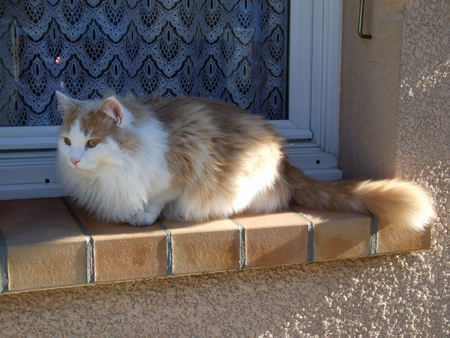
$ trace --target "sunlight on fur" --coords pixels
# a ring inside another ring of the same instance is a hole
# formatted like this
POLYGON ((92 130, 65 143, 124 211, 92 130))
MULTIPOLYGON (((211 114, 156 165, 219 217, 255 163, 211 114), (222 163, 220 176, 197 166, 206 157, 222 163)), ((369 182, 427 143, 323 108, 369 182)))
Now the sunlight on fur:
POLYGON ((56 91, 59 111, 64 121, 59 134, 58 149, 58 167, 61 180, 75 200, 100 219, 115 222, 127 222, 136 226, 151 225, 158 217, 195 221, 226 217, 242 212, 269 213, 288 208, 291 203, 314 208, 373 214, 380 218, 420 232, 435 218, 431 199, 424 189, 412 183, 396 180, 323 182, 306 177, 301 170, 290 165, 285 155, 284 142, 271 125, 259 116, 248 114, 240 108, 224 102, 198 98, 151 98, 147 100, 138 100, 131 96, 124 98, 109 96, 99 100, 81 101, 70 98, 56 91))

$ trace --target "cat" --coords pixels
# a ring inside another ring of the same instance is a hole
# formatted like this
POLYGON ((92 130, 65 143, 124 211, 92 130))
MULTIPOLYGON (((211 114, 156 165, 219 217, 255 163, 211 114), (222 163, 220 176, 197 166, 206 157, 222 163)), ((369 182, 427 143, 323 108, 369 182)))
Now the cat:
POLYGON ((61 180, 75 200, 98 218, 111 222, 126 222, 136 226, 152 225, 159 217, 201 222, 210 219, 222 218, 245 212, 254 214, 269 213, 289 208, 292 203, 312 208, 374 214, 379 218, 421 232, 434 218, 433 203, 427 192, 415 184, 394 179, 375 181, 346 181, 324 182, 307 177, 302 171, 288 162, 283 140, 269 123, 259 116, 247 113, 242 109, 229 103, 203 98, 161 98, 137 99, 132 96, 124 98, 108 95, 101 99, 80 101, 56 91, 58 109, 63 120, 58 139, 58 169, 61 180))

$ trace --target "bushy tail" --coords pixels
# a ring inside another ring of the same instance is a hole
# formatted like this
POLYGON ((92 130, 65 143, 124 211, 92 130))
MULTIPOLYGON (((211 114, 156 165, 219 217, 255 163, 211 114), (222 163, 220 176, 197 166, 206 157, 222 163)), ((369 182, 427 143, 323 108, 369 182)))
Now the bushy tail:
POLYGON ((285 167, 286 179, 292 186, 292 197, 299 205, 318 209, 325 209, 341 211, 352 211, 367 214, 372 214, 388 222, 394 222, 399 225, 419 231, 423 231, 435 216, 432 200, 426 191, 415 184, 394 179, 374 181, 344 181, 328 182, 315 180, 304 175, 300 169, 287 164, 285 167))

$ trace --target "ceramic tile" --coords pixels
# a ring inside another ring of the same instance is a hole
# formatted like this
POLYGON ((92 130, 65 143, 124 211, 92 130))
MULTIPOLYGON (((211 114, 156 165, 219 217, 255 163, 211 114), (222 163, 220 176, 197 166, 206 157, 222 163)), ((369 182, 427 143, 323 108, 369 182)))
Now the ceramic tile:
POLYGON ((91 236, 94 243, 94 266, 95 282, 107 282, 159 277, 166 275, 166 235, 164 231, 155 224, 150 226, 142 227, 135 227, 126 223, 108 223, 100 221, 87 214, 84 210, 72 204, 72 207, 91 236))
POLYGON ((218 271, 235 270, 239 268, 240 249, 239 230, 238 226, 229 219, 217 220, 203 223, 172 221, 163 220, 162 223, 170 232, 172 237, 173 251, 173 274, 189 274, 218 271))
POLYGON ((7 248, 7 258, 9 285, 10 291, 38 289, 85 284, 87 279, 86 238, 60 199, 37 199, 31 200, 0 201, 0 226, 7 248))
POLYGON ((293 212, 281 212, 277 213, 264 215, 239 215, 232 218, 245 228, 246 258, 246 266, 250 268, 253 267, 289 264, 306 262, 308 251, 308 223, 293 212))
POLYGON ((369 217, 359 214, 328 211, 320 211, 298 207, 293 208, 312 222, 314 226, 314 261, 352 258, 369 256, 370 252, 370 227, 371 221, 369 217))
MULTIPOLYGON (((35 200, 0 201, 0 227, 6 247, 6 261, 10 292, 87 284, 88 270, 86 237, 79 225, 86 229, 93 241, 94 266, 95 282, 112 282, 165 276, 167 273, 179 275, 240 269, 241 254, 245 255, 246 267, 254 267, 302 263, 313 255, 315 261, 363 257, 370 256, 370 218, 360 214, 313 210, 297 207, 290 211, 264 215, 239 215, 229 219, 198 223, 194 222, 162 221, 162 226, 134 227, 128 224, 105 223, 91 217, 83 210, 73 205, 69 206, 77 215, 75 220, 61 199, 39 199, 35 200), (297 212, 314 224, 312 238, 308 232, 308 222, 297 214, 297 212), (244 229, 245 241, 241 243, 240 226, 244 229)), ((380 221, 378 226, 377 243, 378 254, 383 254, 426 249, 430 248, 430 229, 420 233, 398 228, 380 221)))
POLYGON ((398 227, 394 224, 387 223, 380 220, 378 223, 377 253, 381 254, 410 251, 419 250, 426 250, 430 248, 431 242, 431 230, 429 226, 424 232, 418 232, 408 229, 398 227))

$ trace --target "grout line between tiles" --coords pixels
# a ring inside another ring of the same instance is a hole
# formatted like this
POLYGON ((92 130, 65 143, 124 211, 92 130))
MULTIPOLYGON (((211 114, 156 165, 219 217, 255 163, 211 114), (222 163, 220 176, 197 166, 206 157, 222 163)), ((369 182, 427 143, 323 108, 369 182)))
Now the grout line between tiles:
POLYGON ((87 283, 90 284, 95 283, 94 254, 94 243, 93 239, 81 221, 78 216, 64 197, 60 197, 61 200, 77 224, 83 233, 85 237, 86 241, 86 248, 87 268, 86 275, 87 279, 87 283))
POLYGON ((246 268, 247 264, 246 255, 246 238, 245 227, 243 226, 237 221, 231 217, 228 218, 234 223, 234 224, 238 226, 239 230, 239 237, 240 241, 239 246, 239 269, 241 270, 246 268))
POLYGON ((378 221, 377 217, 373 216, 370 216, 371 220, 370 227, 370 247, 369 254, 370 256, 375 255, 378 253, 378 221))
POLYGON ((9 290, 9 278, 8 273, 7 254, 7 250, 6 243, 3 236, 2 232, 0 230, 0 293, 8 292, 9 290))
POLYGON ((292 209, 290 209, 292 212, 307 222, 308 226, 308 239, 307 258, 306 262, 313 262, 314 260, 314 226, 312 221, 311 221, 306 217, 300 213, 295 211, 292 209))
POLYGON ((166 233, 166 272, 167 276, 170 276, 174 274, 173 259, 173 240, 172 235, 170 231, 162 222, 158 220, 157 223, 162 230, 166 233))

